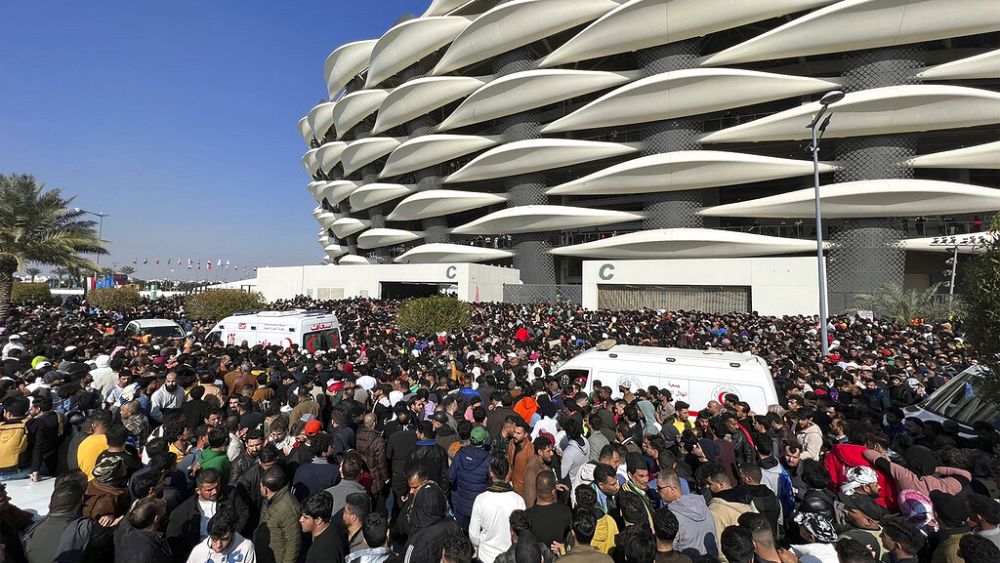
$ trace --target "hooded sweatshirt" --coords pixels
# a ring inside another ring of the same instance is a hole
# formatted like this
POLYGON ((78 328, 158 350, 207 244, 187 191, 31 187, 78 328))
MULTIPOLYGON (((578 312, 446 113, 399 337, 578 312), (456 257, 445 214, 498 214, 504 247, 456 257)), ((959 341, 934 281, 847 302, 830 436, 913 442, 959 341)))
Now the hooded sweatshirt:
POLYGON ((839 491, 842 485, 847 481, 846 473, 849 468, 861 466, 872 468, 876 473, 880 491, 876 502, 891 512, 898 512, 896 483, 890 476, 875 468, 864 455, 866 447, 852 444, 836 444, 824 458, 823 463, 832 480, 831 489, 835 492, 839 491))
POLYGON ((753 500, 748 490, 744 487, 740 486, 716 493, 709 503, 709 510, 715 522, 717 537, 721 537, 723 530, 732 525, 737 525, 739 516, 748 512, 758 512, 754 505, 753 500))
POLYGON ((674 543, 674 550, 695 560, 704 555, 717 555, 719 551, 715 524, 714 520, 704 499, 701 495, 685 494, 667 505, 670 511, 677 518, 679 525, 679 530, 674 543))
POLYGON ((452 486, 452 501, 457 521, 464 528, 468 528, 475 500, 480 494, 487 490, 490 484, 489 467, 491 460, 491 454, 482 448, 470 445, 462 448, 457 452, 448 471, 448 478, 452 486))
POLYGON ((110 391, 117 385, 118 376, 116 372, 109 367, 111 359, 109 355, 103 354, 95 358, 96 369, 89 371, 93 379, 92 387, 100 392, 102 398, 107 396, 110 391))
POLYGON ((435 561, 440 559, 444 540, 451 535, 461 535, 465 533, 454 520, 446 516, 448 506, 445 494, 435 483, 427 483, 415 493, 410 514, 410 531, 407 542, 403 550, 403 563, 421 563, 435 561))

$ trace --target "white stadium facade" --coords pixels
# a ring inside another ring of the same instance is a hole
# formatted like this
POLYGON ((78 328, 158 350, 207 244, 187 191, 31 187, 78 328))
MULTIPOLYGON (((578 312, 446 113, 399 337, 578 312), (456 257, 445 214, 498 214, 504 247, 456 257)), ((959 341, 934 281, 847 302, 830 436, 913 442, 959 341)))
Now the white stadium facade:
POLYGON ((530 301, 558 296, 592 307, 654 307, 815 314, 818 291, 810 126, 825 93, 839 89, 847 95, 827 108, 832 117, 820 142, 820 189, 831 311, 849 308, 857 294, 875 292, 890 283, 920 288, 948 280, 945 261, 955 250, 970 251, 1000 206, 1000 13, 995 0, 432 0, 422 16, 404 16, 380 37, 354 41, 333 49, 323 68, 329 100, 314 106, 298 125, 308 149, 304 157, 325 266, 262 270, 258 284, 275 295, 299 291, 319 296, 406 295, 464 280, 458 294, 467 299, 530 301))

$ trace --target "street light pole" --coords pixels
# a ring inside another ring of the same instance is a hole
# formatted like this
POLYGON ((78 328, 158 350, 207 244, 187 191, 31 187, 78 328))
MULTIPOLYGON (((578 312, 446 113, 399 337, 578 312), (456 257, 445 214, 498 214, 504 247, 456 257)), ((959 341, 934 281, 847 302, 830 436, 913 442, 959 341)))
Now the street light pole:
POLYGON ((817 260, 819 291, 820 321, 821 352, 823 359, 829 355, 828 325, 827 282, 824 253, 824 243, 822 227, 822 217, 820 187, 819 158, 819 137, 826 129, 830 122, 832 115, 828 115, 820 126, 820 122, 827 110, 829 105, 843 99, 845 95, 842 91, 836 90, 826 94, 820 99, 821 108, 808 127, 811 129, 811 144, 809 149, 812 154, 813 164, 815 208, 815 216, 817 247, 817 260))
MULTIPOLYGON (((91 211, 81 208, 75 208, 74 211, 81 213, 92 215, 99 218, 99 240, 103 241, 103 219, 109 215, 102 212, 95 212, 91 211)), ((96 253, 96 264, 99 268, 100 262, 100 253, 96 253)))

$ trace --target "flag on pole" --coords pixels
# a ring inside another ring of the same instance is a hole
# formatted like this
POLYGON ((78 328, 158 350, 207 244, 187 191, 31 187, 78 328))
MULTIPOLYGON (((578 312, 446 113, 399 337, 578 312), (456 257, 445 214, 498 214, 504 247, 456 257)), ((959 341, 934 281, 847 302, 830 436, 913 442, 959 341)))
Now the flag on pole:
POLYGON ((160 264, 160 258, 156 258, 155 260, 155 264, 158 265, 160 264))
POLYGON ((168 258, 167 264, 168 266, 171 265, 171 261, 173 260, 168 258))
POLYGON ((138 258, 136 257, 134 257, 133 261, 133 265, 136 265, 138 262, 138 258))
POLYGON ((193 261, 190 257, 188 260, 188 264, 187 265, 188 269, 192 269, 193 267, 193 261))
POLYGON ((197 263, 197 269, 200 270, 201 270, 202 262, 200 259, 197 263))
POLYGON ((148 258, 144 258, 143 260, 143 264, 145 265, 148 264, 148 258))
POLYGON ((210 258, 207 262, 207 269, 208 271, 212 271, 213 263, 211 259, 210 258))
POLYGON ((218 259, 216 265, 217 267, 222 265, 222 263, 221 259, 218 259))

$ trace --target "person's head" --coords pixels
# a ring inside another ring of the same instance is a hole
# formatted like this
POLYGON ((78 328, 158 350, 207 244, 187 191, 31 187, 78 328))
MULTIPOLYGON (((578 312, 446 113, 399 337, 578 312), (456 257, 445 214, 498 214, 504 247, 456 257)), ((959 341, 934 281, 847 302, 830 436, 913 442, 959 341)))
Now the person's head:
POLYGON ((509 471, 509 464, 506 458, 501 456, 493 456, 490 462, 489 471, 491 480, 495 482, 505 482, 509 471))
POLYGON ((221 488, 221 475, 217 470, 210 468, 200 470, 197 475, 195 481, 195 491, 200 501, 216 501, 219 496, 221 488))
POLYGON ((370 430, 375 428, 377 419, 374 413, 366 413, 363 418, 363 423, 364 427, 370 430))
POLYGON ((134 528, 141 530, 151 531, 156 530, 159 523, 165 518, 167 511, 167 505, 162 499, 150 498, 140 498, 128 513, 127 518, 130 525, 134 528))
POLYGON ((676 501, 683 494, 680 479, 676 472, 672 470, 661 470, 657 475, 656 485, 658 490, 658 494, 664 502, 670 503, 676 501))
POLYGON ((654 537, 647 527, 641 526, 632 526, 622 533, 616 538, 616 543, 619 543, 625 563, 647 563, 654 560, 656 556, 656 543, 654 537))
POLYGON ((442 546, 441 563, 471 563, 473 560, 473 546, 470 539, 465 534, 452 534, 445 537, 442 546))
POLYGON ((616 501, 620 510, 623 520, 627 526, 642 524, 648 525, 649 519, 649 514, 643 501, 643 498, 637 494, 626 490, 621 490, 616 497, 616 501))
POLYGON ((164 382, 164 387, 167 391, 172 393, 176 391, 178 386, 178 377, 176 372, 171 371, 167 373, 164 382))
POLYGON ((626 468, 629 480, 641 490, 645 490, 648 484, 649 478, 649 472, 644 458, 641 453, 633 452, 626 455, 626 468))
POLYGON ((958 556, 966 563, 995 563, 1000 557, 1000 549, 989 539, 982 536, 971 534, 966 534, 960 539, 959 544, 958 556))
POLYGON ((653 522, 656 539, 658 544, 662 547, 672 546, 679 529, 679 523, 676 517, 666 506, 653 513, 653 522))
POLYGON ((214 427, 209 429, 208 436, 208 445, 209 449, 220 451, 228 447, 229 439, 229 433, 223 427, 214 427))
POLYGON ((760 467, 754 464, 745 464, 740 467, 739 474, 742 483, 748 485, 757 485, 761 484, 762 475, 762 471, 760 467))
POLYGON ((597 522, 595 514, 589 505, 579 507, 573 512, 572 527, 572 532, 578 544, 589 545, 596 531, 597 522))
POLYGON ((265 499, 269 500, 276 494, 284 489, 288 483, 287 473, 279 466, 276 465, 265 471, 261 480, 260 493, 265 499))
POLYGON ((520 445, 523 444, 530 434, 530 429, 527 424, 522 421, 520 421, 513 429, 512 437, 515 442, 520 445))
POLYGON ((245 450, 247 455, 252 458, 256 458, 263 447, 264 443, 264 436, 261 430, 254 429, 249 431, 248 431, 245 437, 245 450))
POLYGON ((357 530, 361 528, 365 519, 371 513, 371 501, 366 493, 352 493, 346 497, 343 512, 343 521, 345 526, 350 530, 357 530))
POLYGON ((733 484, 729 476, 725 471, 721 464, 715 461, 711 461, 704 464, 698 468, 698 472, 701 476, 702 480, 712 493, 718 493, 732 488, 733 484))
POLYGON ((430 480, 430 474, 426 464, 415 462, 407 466, 405 470, 409 491, 409 495, 413 495, 425 484, 430 480))
POLYGON ((615 468, 603 463, 599 463, 594 470, 594 482, 603 494, 610 496, 616 495, 620 488, 620 484, 617 477, 615 468))
POLYGON ((49 506, 49 513, 58 513, 75 512, 79 510, 83 503, 84 497, 84 485, 74 479, 69 479, 62 481, 57 481, 50 499, 49 506))
POLYGON ((971 519, 976 525, 976 527, 983 530, 996 528, 1000 523, 1000 503, 993 499, 987 496, 973 493, 968 496, 968 502, 970 511, 972 515, 971 519))
POLYGON ((821 463, 816 460, 808 459, 800 463, 798 472, 805 484, 811 489, 826 489, 830 487, 832 480, 829 473, 821 463))
POLYGON ((858 540, 848 537, 843 537, 835 542, 835 549, 840 563, 877 563, 877 562, 868 546, 858 540))
POLYGON ((967 522, 971 514, 966 497, 965 495, 953 495, 940 491, 933 491, 929 496, 939 523, 943 529, 947 530, 960 528, 967 529, 967 522))
POLYGON ((238 520, 235 512, 231 509, 227 507, 221 507, 209 521, 207 527, 209 539, 209 545, 213 553, 223 553, 227 551, 231 545, 236 533, 236 528, 238 520))
POLYGON ((798 466, 800 462, 802 449, 798 443, 792 442, 785 442, 782 447, 784 465, 789 468, 794 468, 798 466))
POLYGON ((364 467, 364 460, 357 452, 352 451, 345 453, 340 466, 340 471, 343 479, 349 481, 356 481, 360 475, 364 467))
POLYGON ((382 547, 388 545, 389 531, 389 524, 386 516, 378 512, 371 512, 365 519, 362 526, 362 534, 367 545, 371 548, 382 547))
POLYGON ((532 444, 536 453, 547 466, 550 463, 554 454, 554 446, 545 436, 540 436, 533 440, 532 444))
POLYGON ((622 463, 617 449, 613 444, 608 444, 602 448, 599 454, 598 462, 609 465, 616 468, 622 463))
POLYGON ((840 489, 845 492, 851 491, 851 494, 868 496, 874 498, 878 498, 880 494, 880 488, 877 474, 873 469, 863 466, 849 468, 846 475, 847 481, 840 489))
POLYGON ((854 495, 849 496, 841 493, 838 496, 842 512, 842 517, 845 522, 856 528, 864 530, 876 530, 879 526, 879 522, 886 514, 886 510, 869 497, 854 495))
POLYGON ((536 494, 538 502, 550 503, 554 502, 556 497, 556 482, 555 475, 550 471, 545 471, 539 473, 536 477, 536 494))
POLYGON ((881 542, 884 548, 897 560, 909 557, 915 557, 925 544, 926 538, 916 526, 904 517, 888 517, 881 522, 882 530, 881 542))
POLYGON ((102 435, 106 433, 111 424, 111 413, 108 411, 97 411, 90 415, 87 420, 91 429, 91 434, 96 435, 102 435))
POLYGON ((310 534, 324 530, 331 520, 333 504, 333 500, 332 496, 329 492, 322 490, 307 498, 301 505, 301 515, 299 520, 303 533, 310 534))
POLYGON ((129 436, 129 432, 123 425, 115 424, 109 428, 106 434, 108 448, 114 451, 120 451, 124 448, 129 436))
POLYGON ((750 531, 738 526, 728 526, 723 532, 721 536, 720 545, 722 552, 730 563, 752 563, 754 560, 754 549, 753 536, 750 531))

